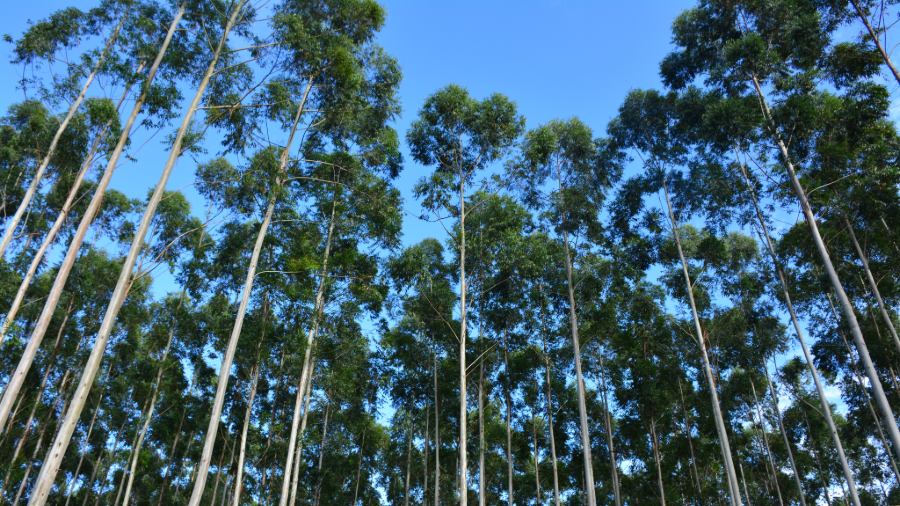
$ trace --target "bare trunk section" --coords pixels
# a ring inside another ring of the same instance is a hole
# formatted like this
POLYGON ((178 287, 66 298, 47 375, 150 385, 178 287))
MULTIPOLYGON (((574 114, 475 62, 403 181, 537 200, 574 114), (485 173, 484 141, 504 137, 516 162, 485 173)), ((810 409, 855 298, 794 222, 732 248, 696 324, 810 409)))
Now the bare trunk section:
MULTIPOLYGON (((4 391, 0 406, 0 431, 2 431, 8 419, 10 407, 17 396, 27 373, 36 355, 57 305, 90 224, 98 212, 106 188, 126 143, 131 129, 141 109, 153 79, 184 11, 183 4, 172 23, 154 62, 149 70, 144 88, 129 118, 123 128, 121 135, 76 232, 72 239, 41 313, 22 356, 4 391)), ((45 494, 49 491, 39 486, 31 496, 29 506, 42 506, 46 500, 45 494)), ((48 471, 52 467, 44 464, 38 479, 38 483, 45 483, 48 488, 51 484, 44 477, 45 472, 52 472, 55 477, 56 470, 48 471)), ((90 373, 91 381, 96 374, 96 368, 99 364, 99 357, 95 360, 89 359, 88 365, 95 367, 90 373)), ((77 393, 73 405, 80 414, 84 401, 77 393)), ((65 437, 66 446, 72 433, 65 437)), ((51 448, 57 451, 56 441, 51 448)), ((105 338, 101 342, 105 347, 105 338)), ((128 278, 131 272, 128 268, 128 278)))
POLYGON ((900 340, 892 320, 888 312, 885 304, 878 289, 877 284, 871 271, 869 265, 868 260, 856 238, 853 228, 848 219, 844 216, 844 221, 855 249, 863 265, 870 288, 876 299, 883 318, 890 332, 897 350, 900 353, 900 340))
POLYGON ((786 432, 778 405, 777 397, 766 365, 765 369, 766 377, 773 406, 773 410, 776 415, 778 422, 780 431, 782 435, 795 480, 798 489, 798 493, 800 498, 801 506, 806 506, 805 496, 800 478, 800 474, 797 468, 793 455, 789 440, 786 432))
POLYGON ((407 462, 405 480, 404 506, 409 506, 410 492, 410 487, 411 465, 412 457, 413 439, 412 422, 411 417, 408 424, 408 443, 407 462))
POLYGON ((322 471, 324 454, 327 440, 327 432, 330 409, 330 399, 326 402, 325 417, 323 423, 323 430, 318 461, 317 475, 318 473, 317 483, 314 495, 313 506, 318 506, 319 502, 323 477, 322 471))
POLYGON ((706 349, 705 338, 700 323, 694 299, 688 267, 681 245, 677 222, 672 207, 667 187, 665 180, 663 186, 674 239, 676 244, 685 279, 686 289, 690 305, 698 343, 701 353, 707 385, 710 391, 713 412, 722 453, 728 479, 730 500, 733 506, 741 506, 740 491, 734 465, 731 454, 730 446, 720 407, 716 386, 706 349))
POLYGON ((555 506, 560 506, 560 500, 558 470, 556 453, 555 438, 553 426, 553 417, 550 366, 547 348, 542 286, 542 282, 539 282, 539 292, 541 300, 541 333, 542 339, 545 371, 546 393, 546 406, 549 430, 549 434, 553 474, 554 494, 554 498, 555 506))
POLYGON ((784 506, 784 504, 778 481, 778 473, 771 450, 769 446, 763 414, 761 409, 754 382, 751 379, 751 387, 755 402, 755 408, 760 422, 760 430, 762 434, 762 440, 764 444, 767 457, 772 470, 774 487, 775 487, 778 499, 779 505, 784 506))
POLYGON ((622 506, 622 500, 618 473, 617 460, 615 454, 612 429, 612 422, 607 395, 607 388, 602 354, 598 351, 601 375, 601 384, 603 391, 603 406, 607 439, 610 454, 611 474, 615 503, 616 506, 622 506))
POLYGON ((35 195, 37 188, 54 153, 59 140, 77 111, 111 47, 114 43, 120 30, 128 16, 128 11, 122 13, 122 18, 111 35, 86 80, 84 85, 79 94, 72 103, 66 116, 58 128, 49 146, 46 154, 36 172, 31 184, 23 197, 22 201, 12 217, 10 218, 3 236, 0 240, 0 259, 4 256, 18 224, 35 195))
MULTIPOLYGON (((534 459, 535 479, 537 504, 542 504, 539 470, 539 453, 537 439, 537 435, 536 414, 534 405, 531 405, 531 412, 532 438, 534 459)), ((539 390, 536 377, 533 377, 534 383, 534 390, 537 398, 539 394, 539 390)))
MULTIPOLYGON (((795 171, 785 144, 771 119, 771 112, 755 75, 752 76, 756 92, 767 118, 771 123, 773 137, 781 152, 787 171, 812 235, 813 239, 840 303, 873 390, 873 394, 885 420, 889 436, 892 442, 895 455, 900 460, 900 432, 877 373, 873 364, 852 306, 835 270, 818 229, 816 220, 806 196, 806 191, 801 185, 795 171)), ((860 502, 853 481, 849 479, 850 494, 855 506, 859 506, 860 502)), ((843 458, 842 465, 846 477, 852 475, 843 458)))
POLYGON ((298 438, 297 434, 301 408, 303 403, 303 392, 308 390, 311 382, 312 370, 310 366, 312 349, 317 335, 320 321, 324 307, 324 292, 326 283, 328 264, 335 222, 336 200, 337 196, 335 192, 326 240, 320 283, 317 290, 311 327, 308 333, 300 381, 298 385, 298 396, 295 404, 284 474, 279 505, 286 506, 287 502, 293 458, 298 438))
POLYGON ((251 421, 252 410, 257 388, 260 369, 259 358, 259 352, 257 352, 257 361, 253 369, 252 376, 243 428, 242 429, 237 472, 235 479, 235 489, 233 503, 234 506, 239 506, 243 487, 243 476, 246 446, 248 429, 251 421))
POLYGON ((512 447, 511 441, 512 437, 511 426, 511 406, 512 402, 511 397, 511 392, 510 375, 508 357, 508 329, 504 327, 504 364, 506 376, 505 394, 506 408, 507 457, 508 479, 508 502, 509 506, 513 506, 514 500, 513 477, 514 479, 512 447))
POLYGON ((316 361, 314 356, 311 363, 310 379, 307 381, 305 393, 305 403, 303 415, 299 430, 297 449, 295 454, 298 461, 297 465, 293 468, 293 474, 291 482, 291 487, 290 506, 296 505, 296 500, 298 485, 299 467, 299 460, 302 456, 303 442, 303 435, 305 431, 310 410, 311 388, 312 383, 315 378, 315 365, 316 361))
MULTIPOLYGON (((698 499, 702 499, 702 488, 700 482, 700 478, 696 463, 696 459, 694 453, 692 441, 691 430, 688 413, 686 408, 686 404, 684 399, 682 386, 680 376, 679 378, 679 390, 684 416, 685 432, 688 442, 694 476, 695 476, 698 495, 698 499)), ((619 503, 617 506, 621 506, 619 503)))
MULTIPOLYGON (((778 275, 785 302, 787 308, 806 362, 816 387, 827 423, 838 454, 845 477, 849 482, 854 483, 833 418, 825 392, 811 354, 806 343, 805 336, 800 325, 790 297, 787 283, 773 246, 764 217, 757 201, 753 187, 745 167, 741 160, 735 147, 735 154, 739 163, 743 176, 753 203, 765 244, 773 263, 773 267, 778 275)), ((855 498, 855 483, 851 487, 855 498)), ((793 468, 796 474, 796 467, 793 468)))
MULTIPOLYGON (((483 409, 484 399, 484 369, 483 360, 481 360, 479 366, 478 401, 479 435, 479 506, 486 506, 486 479, 485 468, 484 413, 483 409)), ((483 338, 483 332, 479 337, 479 343, 483 338)))
POLYGON ((459 455, 458 486, 459 502, 460 506, 467 506, 468 492, 467 441, 467 401, 466 362, 466 337, 467 331, 466 314, 466 290, 467 292, 465 266, 466 248, 465 241, 466 237, 465 226, 465 203, 464 196, 465 178, 460 170, 460 186, 459 190, 460 202, 460 277, 460 317, 461 329, 459 339, 460 343, 459 354, 460 363, 459 378, 460 400, 459 428, 460 432, 458 447, 459 455))
MULTIPOLYGON (((66 501, 64 506, 68 506, 73 492, 75 483, 78 479, 79 473, 87 452, 87 446, 98 415, 103 398, 103 393, 105 393, 105 388, 108 383, 112 364, 111 363, 107 370, 106 379, 104 382, 104 388, 99 398, 93 415, 84 439, 78 464, 73 475, 73 481, 67 488, 66 501)), ((96 464, 95 464, 93 474, 96 473, 96 464)), ((90 481, 93 482, 93 475, 90 481)))
MULTIPOLYGON (((111 118, 104 126, 102 130, 96 137, 81 167, 62 207, 53 225, 44 238, 21 282, 13 302, 0 328, 0 346, 1 346, 15 318, 30 285, 50 246, 54 242, 59 231, 66 220, 98 148, 113 122, 111 118)), ((128 86, 116 106, 117 111, 127 96, 131 86, 128 86)), ((138 67, 137 72, 141 71, 143 64, 138 67)))
POLYGON ((655 422, 655 418, 651 413, 650 424, 650 431, 652 447, 656 464, 657 470, 658 485, 660 492, 660 502, 661 506, 666 506, 665 492, 661 467, 661 460, 659 450, 659 445, 655 422))
POLYGON ((432 335, 432 350, 434 358, 434 376, 435 412, 435 467, 434 506, 440 506, 440 458, 439 456, 441 443, 439 425, 439 401, 438 382, 437 359, 436 346, 432 335))

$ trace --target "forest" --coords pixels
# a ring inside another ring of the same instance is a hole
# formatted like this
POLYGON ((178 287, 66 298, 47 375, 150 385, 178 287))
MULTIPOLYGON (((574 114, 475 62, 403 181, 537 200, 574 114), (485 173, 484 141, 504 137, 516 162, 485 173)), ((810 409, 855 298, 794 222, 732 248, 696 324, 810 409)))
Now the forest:
POLYGON ((670 22, 671 49, 657 65, 660 89, 630 89, 606 123, 590 125, 575 115, 531 125, 513 95, 472 93, 463 81, 434 89, 421 104, 401 102, 402 63, 378 43, 388 12, 374 0, 96 0, 95 8, 52 11, 0 42, 17 73, 13 105, 0 113, 0 502, 14 506, 577 505, 859 506, 900 505, 900 137, 894 120, 900 76, 889 55, 897 0, 699 0, 670 22), (159 180, 138 199, 109 184, 139 171, 159 180), (403 238, 410 221, 429 231, 418 243, 403 238), (172 185, 174 170, 192 175, 187 187, 172 185), (416 184, 407 190, 397 180, 413 169, 416 184), (396 129, 401 113, 412 121, 396 129))

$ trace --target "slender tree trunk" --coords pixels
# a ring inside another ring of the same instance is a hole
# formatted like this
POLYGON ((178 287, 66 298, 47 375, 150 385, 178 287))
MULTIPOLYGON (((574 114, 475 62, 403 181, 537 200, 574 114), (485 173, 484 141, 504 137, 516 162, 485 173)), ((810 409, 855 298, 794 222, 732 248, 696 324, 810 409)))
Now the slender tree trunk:
MULTIPOLYGON (((22 385, 39 348, 56 308, 67 279, 91 222, 98 212, 106 188, 123 149, 128 139, 129 132, 146 98, 150 86, 184 10, 182 5, 170 26, 169 31, 148 73, 145 86, 131 114, 124 127, 104 173, 98 184, 94 194, 64 257, 44 306, 23 354, 0 400, 0 431, 7 420, 9 410, 22 385)), ((64 450, 54 442, 51 454, 55 456, 42 466, 35 489, 30 497, 29 506, 43 506, 48 492, 57 471, 56 467, 63 456, 64 450), (46 473, 54 474, 53 478, 45 478, 46 473)), ((103 349, 89 360, 85 372, 89 374, 92 383, 103 349)), ((80 413, 83 406, 85 394, 79 391, 73 400, 73 407, 80 413)), ((73 430, 77 415, 73 421, 64 422, 60 430, 73 430)), ((61 434, 66 446, 72 432, 67 434, 61 434)), ((98 337, 98 342, 105 348, 106 338, 98 337)), ((131 270, 129 268, 127 278, 130 279, 131 270)), ((125 282, 122 286, 124 295, 125 282)))
POLYGON ((437 359, 436 349, 433 335, 432 338, 432 349, 434 360, 434 382, 435 404, 435 458, 434 501, 434 506, 440 506, 440 449, 441 443, 439 425, 439 399, 438 382, 437 359))
POLYGON ((754 398, 756 411, 759 418, 760 428, 762 441, 763 441, 769 465, 771 466, 774 486, 777 494, 778 501, 780 506, 784 506, 784 504, 778 481, 778 473, 771 450, 770 449, 767 437, 763 414, 761 409, 754 382, 751 379, 751 387, 754 398))
POLYGON ((254 366, 248 400, 247 409, 242 430, 237 472, 235 480, 234 506, 239 506, 242 490, 243 475, 247 434, 251 419, 252 410, 257 388, 260 366, 258 362, 259 358, 259 353, 257 353, 257 362, 254 366))
POLYGON ((410 482, 413 440, 412 421, 410 418, 408 432, 408 438, 409 440, 408 445, 407 462, 405 480, 404 506, 409 506, 410 492, 410 482))
POLYGON ((297 433, 300 413, 303 403, 303 392, 309 389, 308 385, 311 381, 312 370, 310 366, 312 349, 317 335, 321 317, 324 309, 324 293, 326 281, 328 274, 328 265, 335 222, 336 201, 337 197, 336 192, 332 204, 332 209, 323 257, 323 263, 320 282, 317 291, 313 312, 314 318, 310 329, 308 333, 301 376, 298 386, 298 396, 296 400, 293 417, 283 480, 280 506, 286 506, 294 454, 298 438, 297 433))
POLYGON ((546 406, 549 430, 549 435, 551 451, 551 456, 553 473, 554 497, 555 506, 560 506, 560 500, 558 471, 553 423, 553 417, 550 366, 547 348, 542 286, 542 282, 539 282, 539 292, 541 300, 541 332, 543 347, 546 389, 546 406))
POLYGON ((514 505, 514 497, 513 480, 514 476, 513 469, 513 460, 511 438, 512 440, 511 423, 512 423, 511 416, 511 387, 509 366, 508 357, 508 329, 504 327, 504 368, 506 374, 505 389, 506 413, 507 453, 508 485, 508 502, 509 506, 514 505))
MULTIPOLYGON (((427 506, 428 502, 429 463, 430 423, 430 410, 427 400, 426 402, 425 410, 426 418, 426 423, 424 437, 424 473, 422 482, 423 486, 422 502, 423 506, 427 506)), ((360 470, 361 468, 361 448, 360 450, 360 470)), ((357 483, 358 488, 359 476, 359 472, 358 470, 357 483)), ((356 506, 355 501, 353 506, 356 506)))
MULTIPOLYGON (((73 475, 73 480, 67 491, 66 498, 66 502, 64 506, 68 506, 72 494, 74 490, 74 485, 78 478, 80 470, 87 452, 87 446, 90 440, 90 437, 97 418, 104 395, 106 387, 108 383, 112 365, 111 363, 107 370, 106 379, 104 382, 104 388, 100 395, 93 415, 87 431, 85 437, 82 447, 79 462, 73 475)), ((91 484, 93 481, 94 476, 91 477, 91 484)), ((94 472, 96 472, 96 464, 95 467, 94 472)))
MULTIPOLYGON (((109 471, 112 466, 115 455, 118 451, 118 445, 127 423, 127 419, 120 427, 116 434, 116 438, 112 447, 112 450, 108 451, 109 462, 104 471, 103 477, 100 481, 100 486, 97 497, 94 503, 94 506, 98 506, 106 486, 106 482, 108 477, 109 471)), ((86 505, 89 494, 86 495, 82 506, 86 505)), ((99 466, 101 459, 98 459, 98 463, 95 465, 99 466)), ((128 402, 130 403, 130 398, 128 402)))
POLYGON ((30 204, 37 190, 39 184, 54 154, 57 145, 62 135, 81 104, 91 84, 118 35, 120 30, 128 16, 127 9, 122 15, 121 19, 98 57, 97 61, 87 78, 84 85, 79 94, 72 103, 66 116, 60 124, 49 146, 46 154, 36 172, 31 184, 23 197, 22 201, 12 217, 8 221, 6 229, 0 243, 0 259, 4 256, 7 249, 21 218, 30 204))
POLYGON ((869 286, 878 303, 880 311, 893 339, 895 345, 898 352, 900 352, 900 339, 894 326, 885 304, 878 289, 877 284, 871 271, 869 265, 868 260, 856 238, 852 225, 846 217, 842 217, 846 226, 855 249, 861 261, 865 271, 869 286))
POLYGON ((696 460, 693 449, 691 430, 689 423, 689 418, 683 394, 683 391, 680 376, 679 379, 679 388, 681 403, 683 409, 684 417, 685 432, 688 442, 693 472, 696 479, 696 483, 698 494, 698 499, 702 499, 702 488, 701 488, 699 472, 696 465, 696 460))
POLYGON ((665 180, 663 186, 674 238, 679 255, 685 280, 686 289, 692 313, 694 325, 699 346, 708 387, 710 391, 714 417, 728 480, 730 499, 733 506, 741 506, 740 492, 727 434, 719 403, 717 390, 706 348, 705 340, 700 323, 693 294, 693 287, 691 282, 687 263, 681 246, 677 223, 672 207, 665 180))
POLYGON ((216 469, 217 467, 216 478, 213 494, 209 504, 212 506, 214 506, 218 491, 221 473, 222 465, 227 448, 227 443, 225 440, 226 433, 223 433, 223 443, 222 450, 220 454, 220 458, 217 464, 216 469))
MULTIPOLYGON (((856 506, 860 506, 856 491, 855 483, 851 472, 834 422, 829 403, 811 354, 806 343, 804 334, 801 328, 790 298, 788 287, 782 270, 775 253, 765 220, 757 202, 752 184, 744 166, 738 157, 738 161, 752 200, 761 229, 764 235, 766 245, 774 267, 779 278, 785 302, 789 312, 800 345, 818 393, 826 420, 846 479, 850 485, 851 496, 856 506)), ((787 154, 786 150, 782 153, 787 161, 787 154)), ((736 147, 734 153, 738 156, 736 147)), ((800 187, 798 182, 795 189, 800 187)), ((808 222, 812 215, 807 217, 808 222)), ((810 222, 812 228, 814 222, 810 222)))
MULTIPOLYGON (((840 302, 868 377, 872 386, 874 396, 886 421, 891 422, 886 424, 896 457, 900 460, 900 433, 890 406, 873 363, 850 301, 839 279, 818 229, 816 220, 806 196, 806 191, 801 185, 796 174, 787 149, 775 124, 771 119, 771 114, 766 100, 755 75, 752 75, 755 89, 767 118, 771 124, 773 136, 780 150, 789 176, 800 203, 814 241, 831 282, 840 302)), ((847 480, 854 506, 860 506, 859 498, 856 493, 855 484, 852 480, 847 480)), ((844 468, 845 476, 851 476, 849 468, 844 468)))
POLYGON ((28 482, 28 478, 41 447, 46 432, 47 426, 45 425, 42 429, 33 453, 32 457, 27 466, 21 482, 12 505, 17 506, 26 486, 28 482))
POLYGON ((789 439, 786 432, 778 405, 777 396, 766 366, 765 368, 766 378, 768 384, 774 412, 778 421, 780 431, 782 435, 797 487, 800 500, 801 506, 806 506, 805 496, 800 478, 800 474, 795 462, 789 439))
MULTIPOLYGON (((542 503, 539 470, 539 455, 537 437, 536 416, 534 404, 531 408, 532 441, 533 445, 536 492, 537 505, 542 503)), ((536 377, 533 376, 535 394, 537 399, 540 391, 538 386, 536 377)))
POLYGON ((458 448, 459 454, 458 486, 459 506, 467 506, 468 493, 467 452, 467 408, 466 353, 467 315, 466 298, 467 284, 465 267, 466 249, 465 214, 465 178, 460 170, 460 184, 459 188, 460 206, 460 277, 460 319, 461 329, 459 339, 460 343, 459 354, 460 363, 459 378, 460 400, 459 431, 460 431, 458 448))
MULTIPOLYGON (((368 424, 364 429, 362 437, 359 445, 358 456, 358 466, 356 476, 356 481, 353 501, 352 506, 357 506, 358 502, 358 492, 361 475, 361 470, 363 459, 363 449, 368 426, 368 424)), ((425 483, 427 484, 427 428, 426 431, 426 464, 425 483)), ((427 502, 424 498, 427 493, 427 485, 423 496, 423 502, 427 502)))
POLYGON ((750 504, 750 498, 749 493, 747 487, 746 481, 742 464, 740 458, 738 458, 738 462, 739 468, 741 474, 741 478, 744 490, 745 497, 747 498, 748 504, 750 504))
MULTIPOLYGON (((41 245, 35 254, 29 267, 19 286, 13 302, 0 327, 0 346, 1 346, 20 308, 26 293, 37 270, 42 263, 50 245, 54 242, 59 231, 66 220, 101 142, 115 119, 110 119, 104 126, 101 132, 95 137, 90 150, 81 166, 64 203, 53 225, 46 235, 41 245)), ((128 86, 116 106, 116 112, 126 98, 131 86, 128 86)), ((136 72, 140 72, 144 64, 140 64, 136 72)))
POLYGON ((822 468, 820 458, 815 439, 812 435, 811 429, 805 409, 801 407, 801 412, 803 413, 811 443, 810 446, 813 451, 814 457, 822 484, 827 504, 831 506, 832 502, 829 492, 829 483, 822 468))
POLYGON ((320 497, 322 483, 323 481, 323 473, 322 469, 323 465, 323 460, 327 439, 327 432, 330 409, 330 399, 326 402, 325 417, 323 423, 323 432, 320 447, 317 472, 318 476, 314 497, 313 506, 318 506, 320 497))
POLYGON ((30 433, 31 427, 34 420, 37 409, 41 403, 48 379, 54 365, 66 324, 71 314, 74 301, 74 296, 67 305, 64 317, 62 322, 43 377, 34 403, 19 440, 16 446, 3 482, 0 488, 0 496, 2 498, 16 461, 30 433))
POLYGON ((612 428, 612 422, 607 395, 607 388, 602 354, 598 350, 601 375, 601 384, 603 391, 603 404, 607 442, 609 447, 611 468, 611 476, 616 506, 622 506, 622 500, 618 472, 617 461, 614 446, 612 428))
MULTIPOLYGON (((478 402, 479 432, 479 506, 486 506, 486 481, 485 466, 484 413, 483 409, 484 393, 484 370, 483 359, 479 364, 478 402)), ((479 343, 481 343, 483 338, 483 332, 479 337, 479 343)))
POLYGON ((666 506, 665 492, 661 467, 661 460, 659 450, 659 445, 655 422, 655 418, 651 413, 650 424, 650 431, 652 447, 656 464, 657 470, 658 485, 660 492, 660 502, 661 506, 666 506))
POLYGON ((315 365, 316 361, 314 356, 311 362, 310 377, 305 387, 305 405, 297 439, 298 443, 296 453, 296 457, 298 461, 297 465, 293 469, 293 474, 291 482, 291 486, 290 505, 293 506, 296 502, 299 472, 299 460, 302 456, 303 438, 307 424, 308 417, 310 410, 311 386, 315 377, 315 365))
MULTIPOLYGON (((875 423, 880 439, 885 449, 886 454, 889 459, 892 469, 899 484, 900 482, 900 471, 897 466, 896 462, 891 453, 890 447, 884 435, 881 422, 871 402, 869 395, 849 344, 843 332, 838 327, 838 332, 842 339, 848 352, 849 361, 853 366, 858 385, 861 390, 861 395, 866 401, 867 405, 875 423)), ((831 298, 830 294, 826 294, 830 306, 837 322, 841 322, 831 298)))
POLYGON ((885 63, 890 69, 892 74, 900 85, 900 74, 891 61, 887 53, 881 43, 877 35, 870 24, 867 16, 863 13, 858 4, 857 0, 850 0, 860 20, 863 22, 873 41, 876 45, 885 63))

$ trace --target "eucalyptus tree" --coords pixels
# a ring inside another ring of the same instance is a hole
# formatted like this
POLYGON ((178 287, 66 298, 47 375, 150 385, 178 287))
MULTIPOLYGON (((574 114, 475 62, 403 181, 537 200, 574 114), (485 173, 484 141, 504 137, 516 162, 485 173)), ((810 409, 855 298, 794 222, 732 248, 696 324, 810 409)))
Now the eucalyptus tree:
POLYGON ((577 259, 578 248, 573 252, 572 241, 585 240, 588 244, 602 242, 602 228, 600 224, 600 213, 605 197, 605 192, 619 179, 622 169, 620 155, 609 148, 608 141, 593 138, 592 130, 576 118, 565 121, 557 120, 528 132, 520 148, 520 154, 509 167, 525 202, 530 206, 544 211, 548 221, 562 238, 565 254, 562 260, 565 264, 568 293, 570 329, 573 345, 582 444, 588 504, 592 506, 596 503, 590 440, 584 385, 573 272, 577 259), (554 190, 547 189, 548 178, 555 180, 554 190))
POLYGON ((31 27, 16 44, 15 51, 16 56, 12 63, 27 66, 49 63, 59 58, 58 53, 66 60, 66 49, 78 47, 82 38, 101 34, 106 27, 114 23, 102 49, 83 53, 81 65, 71 64, 69 80, 81 74, 86 74, 83 85, 71 103, 67 113, 60 123, 32 177, 31 183, 22 198, 14 214, 7 220, 6 229, 0 243, 0 256, 4 256, 18 224, 32 200, 53 156, 58 143, 79 108, 96 76, 104 71, 104 61, 111 51, 123 26, 132 16, 131 10, 132 6, 125 2, 110 2, 84 13, 72 7, 53 14, 48 20, 42 21, 31 27), (110 19, 108 11, 114 12, 114 18, 110 19))
MULTIPOLYGON (((754 99, 760 104, 761 118, 752 124, 756 139, 770 139, 776 146, 778 177, 789 183, 800 206, 819 257, 840 303, 889 434, 895 454, 900 458, 900 432, 852 305, 824 242, 812 204, 825 206, 830 204, 808 190, 854 174, 856 164, 845 164, 843 155, 832 163, 833 148, 840 144, 854 150, 862 145, 872 123, 885 115, 878 103, 886 91, 868 80, 878 69, 863 65, 828 65, 836 60, 831 43, 840 20, 840 13, 832 6, 801 2, 781 2, 765 7, 752 2, 725 4, 701 2, 698 6, 681 14, 672 27, 677 48, 661 63, 661 75, 668 86, 678 90, 702 79, 705 86, 726 96, 754 99), (819 87, 812 76, 823 76, 837 87, 846 89, 844 96, 858 115, 852 123, 841 119, 829 122, 825 112, 844 105, 819 87), (776 106, 770 105, 770 93, 779 98, 776 106)), ((851 482, 850 494, 858 505, 851 482)), ((851 471, 844 465, 845 475, 851 471)))
MULTIPOLYGON (((141 95, 136 102, 132 112, 122 129, 119 139, 111 155, 103 175, 95 190, 88 208, 83 212, 81 221, 71 241, 46 301, 41 315, 36 324, 31 337, 17 367, 5 389, 0 404, 0 426, 5 426, 11 406, 18 394, 24 376, 28 371, 45 333, 88 229, 102 202, 105 191, 120 156, 128 140, 130 131, 145 100, 152 94, 152 83, 184 10, 183 6, 176 13, 152 65, 147 73, 141 95)), ((142 237, 138 244, 144 243, 142 237)))
MULTIPOLYGON (((245 14, 243 2, 238 2, 232 9, 231 13, 224 25, 219 43, 213 53, 209 64, 171 148, 170 156, 163 170, 158 184, 150 198, 140 224, 135 234, 116 287, 83 374, 73 398, 74 401, 67 412, 37 484, 29 502, 30 506, 40 506, 45 503, 55 478, 59 463, 63 457, 84 405, 87 393, 91 388, 104 352, 106 343, 127 290, 134 266, 157 207, 164 193, 166 184, 173 168, 182 151, 182 143, 207 86, 217 67, 218 60, 230 32, 241 14, 245 14)), ((153 65, 157 68, 163 54, 162 50, 153 65)), ((166 37, 170 40, 175 22, 166 37)), ((180 9, 176 15, 176 21, 184 11, 180 9)), ((131 125, 126 125, 124 132, 128 131, 131 125)))
MULTIPOLYGON (((740 490, 731 452, 727 431, 722 413, 716 382, 707 351, 707 335, 701 323, 690 270, 679 232, 680 224, 675 212, 692 211, 690 207, 682 205, 676 210, 669 193, 669 179, 681 179, 678 167, 686 162, 687 147, 684 132, 678 128, 676 112, 677 97, 674 93, 664 94, 654 91, 635 90, 629 93, 618 114, 608 127, 610 134, 621 149, 633 149, 639 154, 646 172, 627 181, 620 192, 614 218, 620 225, 622 235, 630 233, 631 221, 643 206, 643 195, 655 193, 662 189, 666 203, 668 223, 683 276, 684 286, 678 293, 686 298, 691 311, 694 329, 693 337, 699 346, 706 384, 710 392, 714 418, 726 472, 731 503, 736 506, 741 504, 740 490)), ((657 230, 661 229, 658 219, 659 211, 652 210, 643 214, 642 218, 657 230)))
POLYGON ((412 156, 417 162, 435 169, 431 176, 421 178, 414 189, 415 196, 422 199, 422 206, 434 214, 441 224, 448 219, 458 220, 459 240, 454 246, 459 250, 460 329, 456 337, 459 341, 459 393, 460 397, 459 434, 459 481, 458 499, 463 506, 468 502, 467 420, 468 414, 466 373, 467 327, 467 309, 466 240, 467 232, 465 222, 467 213, 466 200, 472 187, 483 187, 488 183, 478 180, 478 173, 505 157, 524 127, 524 118, 518 115, 516 104, 503 95, 495 94, 479 102, 470 96, 466 89, 457 85, 449 85, 426 98, 424 105, 407 133, 412 156))

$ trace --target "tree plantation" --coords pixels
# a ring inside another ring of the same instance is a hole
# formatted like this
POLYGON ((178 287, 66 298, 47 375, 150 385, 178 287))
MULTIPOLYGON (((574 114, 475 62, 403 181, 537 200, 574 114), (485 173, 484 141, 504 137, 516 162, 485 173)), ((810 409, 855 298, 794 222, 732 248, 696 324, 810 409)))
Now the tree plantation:
MULTIPOLYGON (((381 45, 379 34, 390 22, 386 8, 373 0, 95 0, 93 8, 64 7, 4 37, 3 50, 17 76, 3 92, 11 104, 0 116, 0 503, 16 506, 575 505, 867 506, 900 504, 900 139, 894 118, 900 75, 890 57, 897 2, 868 0, 701 0, 670 21, 671 46, 657 63, 660 85, 615 96, 616 113, 598 125, 564 112, 550 122, 534 123, 512 93, 475 93, 468 82, 444 83, 419 103, 401 102, 402 62, 381 45), (144 176, 155 183, 130 195, 118 185, 144 176), (427 231, 422 241, 408 239, 411 223, 427 231)), ((586 116, 596 97, 582 97, 586 116)), ((533 73, 553 72, 537 61, 533 73)), ((608 77, 628 80, 625 68, 608 77)))

